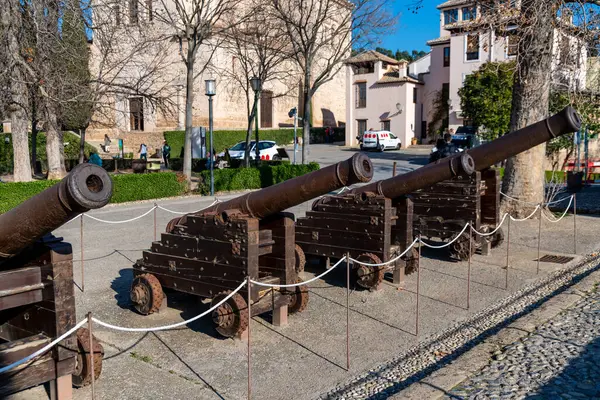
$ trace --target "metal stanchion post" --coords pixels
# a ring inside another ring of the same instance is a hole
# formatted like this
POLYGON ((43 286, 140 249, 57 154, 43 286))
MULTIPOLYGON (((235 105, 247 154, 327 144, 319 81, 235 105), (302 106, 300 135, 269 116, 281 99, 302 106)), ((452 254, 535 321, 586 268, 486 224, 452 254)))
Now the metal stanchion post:
POLYGON ((395 161, 394 160, 393 165, 392 176, 394 177, 396 176, 397 162, 395 161))
POLYGON ((88 323, 89 339, 90 353, 91 375, 91 386, 92 400, 95 398, 95 382, 94 359, 94 344, 92 330, 92 313, 88 311, 88 323))
POLYGON ((469 223, 469 251, 468 264, 467 285, 467 310, 471 309, 470 308, 470 284, 471 270, 472 248, 472 226, 470 222, 469 223))
POLYGON ((510 242, 510 235, 511 219, 512 219, 510 215, 508 215, 508 219, 507 238, 507 249, 506 260, 505 281, 505 289, 509 288, 508 287, 508 278, 509 262, 510 242))
POLYGON ((154 221, 154 241, 158 240, 157 239, 157 205, 158 204, 154 203, 153 217, 154 221))
POLYGON ((250 332, 251 328, 251 321, 252 317, 251 312, 251 279, 248 275, 247 282, 247 295, 248 317, 248 325, 247 332, 248 330, 247 345, 247 355, 248 377, 248 383, 247 394, 248 400, 250 400, 251 396, 251 336, 250 332))
POLYGON ((80 216, 80 246, 81 268, 81 289, 83 293, 84 291, 84 254, 83 235, 84 222, 83 224, 84 215, 83 212, 80 216))
POLYGON ((419 313, 420 309, 419 308, 420 286, 420 268, 421 250, 422 244, 421 239, 421 235, 417 236, 419 237, 418 244, 419 242, 417 261, 417 276, 416 303, 416 307, 415 330, 417 338, 418 340, 419 330, 419 313))
POLYGON ((347 285, 346 292, 346 306, 347 310, 346 315, 346 342, 347 364, 347 371, 350 367, 350 353, 349 330, 349 304, 350 282, 350 256, 349 251, 346 255, 347 277, 346 281, 347 285))
POLYGON ((540 257, 541 237, 541 229, 543 214, 542 216, 543 211, 543 207, 541 203, 540 206, 539 224, 538 229, 538 238, 537 259, 537 269, 536 274, 539 274, 540 266, 540 257))
POLYGON ((577 254, 577 234, 576 219, 577 215, 576 206, 576 194, 573 194, 573 208, 574 212, 573 217, 574 217, 573 221, 574 225, 574 254, 577 254))

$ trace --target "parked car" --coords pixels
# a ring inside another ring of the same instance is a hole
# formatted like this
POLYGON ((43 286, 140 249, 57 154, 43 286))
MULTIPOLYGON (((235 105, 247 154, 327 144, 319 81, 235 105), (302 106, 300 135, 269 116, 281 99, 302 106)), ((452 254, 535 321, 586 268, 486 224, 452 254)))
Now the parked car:
MULTIPOLYGON (((267 160, 280 160, 281 158, 278 149, 280 148, 275 141, 264 141, 260 140, 258 145, 259 147, 259 155, 261 159, 267 160)), ((231 159, 243 159, 246 147, 245 141, 243 142, 239 142, 228 150, 231 159)), ((250 141, 250 159, 255 159, 256 153, 255 141, 250 141)), ((224 158, 225 152, 222 152, 216 155, 218 159, 224 158)))
POLYGON ((401 142, 399 138, 389 131, 366 131, 363 135, 361 146, 360 145, 361 150, 367 150, 374 149, 382 152, 386 149, 391 149, 398 150, 401 146, 401 142))

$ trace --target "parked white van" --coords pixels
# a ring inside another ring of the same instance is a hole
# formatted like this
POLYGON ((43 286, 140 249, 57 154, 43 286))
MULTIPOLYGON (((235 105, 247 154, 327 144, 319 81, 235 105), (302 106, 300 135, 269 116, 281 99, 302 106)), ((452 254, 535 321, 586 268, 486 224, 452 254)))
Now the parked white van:
POLYGON ((365 131, 363 135, 363 139, 360 147, 362 151, 363 150, 377 150, 382 152, 387 149, 392 149, 396 150, 400 149, 401 145, 400 139, 391 132, 389 131, 365 131))

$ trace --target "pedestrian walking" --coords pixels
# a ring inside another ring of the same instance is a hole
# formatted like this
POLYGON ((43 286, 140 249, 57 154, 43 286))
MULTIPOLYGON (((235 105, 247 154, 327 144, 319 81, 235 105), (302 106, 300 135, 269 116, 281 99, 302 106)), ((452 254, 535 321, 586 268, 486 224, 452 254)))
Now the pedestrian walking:
POLYGON ((165 166, 165 168, 169 168, 169 164, 171 147, 168 144, 166 140, 164 140, 163 143, 162 150, 162 154, 163 162, 165 166))
POLYGON ((107 154, 108 153, 110 152, 110 148, 111 140, 107 134, 105 134, 104 139, 104 150, 107 154))
POLYGON ((139 152, 140 154, 140 159, 147 160, 147 147, 143 142, 140 146, 139 152))

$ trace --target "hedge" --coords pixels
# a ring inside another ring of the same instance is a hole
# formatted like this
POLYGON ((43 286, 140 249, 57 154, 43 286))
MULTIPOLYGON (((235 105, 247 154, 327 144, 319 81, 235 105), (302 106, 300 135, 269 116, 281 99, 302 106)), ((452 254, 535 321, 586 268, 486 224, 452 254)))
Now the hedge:
MULTIPOLYGON (((11 134, 9 132, 4 134, 0 134, 0 173, 13 173, 13 150, 11 134), (11 139, 7 144, 5 140, 7 136, 11 139)), ((64 132, 63 136, 65 156, 65 160, 78 160, 79 156, 80 138, 75 134, 68 132, 64 132)), ((46 134, 40 131, 37 135, 37 158, 42 164, 42 169, 47 169, 46 144, 46 134)), ((91 151, 97 151, 94 147, 87 143, 85 143, 84 150, 85 155, 89 157, 91 151)), ((29 149, 31 153, 31 133, 29 136, 29 149)))
MULTIPOLYGON (((305 165, 294 165, 287 163, 283 163, 279 165, 263 165, 258 168, 247 168, 214 170, 214 182, 215 192, 264 188, 307 173, 318 170, 320 168, 318 163, 312 162, 305 165)), ((206 194, 210 193, 210 171, 202 171, 199 175, 201 179, 198 189, 202 194, 206 194)))
MULTIPOLYGON (((246 130, 220 130, 213 132, 213 147, 217 153, 224 151, 225 148, 229 148, 246 139, 246 130)), ((271 129, 267 130, 259 130, 259 140, 271 140, 275 141, 280 145, 286 145, 293 142, 294 133, 292 129, 271 129)), ((185 131, 164 131, 164 137, 171 148, 171 156, 174 158, 183 158, 183 151, 185 131)), ((207 144, 208 142, 208 130, 207 132, 207 144)), ((254 131, 252 137, 254 139, 254 131)))
MULTIPOLYGON (((120 203, 130 201, 144 200, 182 195, 185 191, 185 182, 174 173, 162 172, 142 174, 130 174, 116 175, 112 176, 113 184, 113 193, 110 203, 120 203)), ((40 181, 9 183, 0 183, 0 214, 9 210, 31 197, 56 183, 57 181, 40 180, 40 181)))

